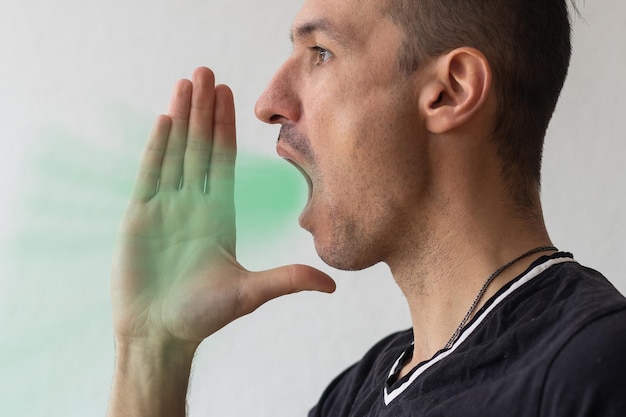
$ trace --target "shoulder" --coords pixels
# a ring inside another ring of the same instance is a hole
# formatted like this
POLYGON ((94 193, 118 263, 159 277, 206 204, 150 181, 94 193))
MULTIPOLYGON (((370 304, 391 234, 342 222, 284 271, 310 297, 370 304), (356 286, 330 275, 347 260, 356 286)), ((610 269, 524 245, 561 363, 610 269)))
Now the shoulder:
POLYGON ((502 308, 491 327, 504 329, 492 339, 497 344, 510 351, 509 358, 518 358, 507 373, 513 378, 512 369, 518 370, 526 382, 526 395, 512 391, 514 395, 525 396, 533 414, 538 410, 540 417, 626 417, 626 303, 626 299, 603 275, 572 260, 556 263, 557 258, 544 261, 540 266, 549 265, 537 277, 521 287, 502 308))
POLYGON ((552 295, 555 300, 564 300, 584 303, 580 308, 589 308, 594 311, 596 307, 607 308, 611 305, 624 305, 625 299, 606 278, 600 272, 580 264, 574 260, 571 254, 567 253, 555 254, 553 259, 549 259, 536 268, 540 271, 538 285, 552 295))
POLYGON ((626 415, 626 392, 624 386, 626 378, 626 307, 598 317, 588 323, 573 334, 554 357, 546 375, 541 408, 541 417, 622 417, 626 415))
POLYGON ((371 389, 379 392, 384 383, 393 364, 401 354, 413 341, 413 334, 411 329, 400 332, 394 333, 381 340, 369 349, 363 358, 337 376, 329 385, 323 393, 318 403, 309 413, 309 417, 325 416, 330 417, 343 417, 349 414, 358 398, 371 389))
POLYGON ((554 349, 559 349, 576 334, 592 323, 612 313, 626 309, 626 298, 600 273, 578 263, 571 258, 564 257, 551 259, 538 266, 541 271, 532 282, 524 286, 513 295, 509 303, 503 308, 503 313, 513 322, 509 323, 514 329, 519 325, 525 329, 532 328, 533 332, 543 336, 542 345, 548 344, 554 349))

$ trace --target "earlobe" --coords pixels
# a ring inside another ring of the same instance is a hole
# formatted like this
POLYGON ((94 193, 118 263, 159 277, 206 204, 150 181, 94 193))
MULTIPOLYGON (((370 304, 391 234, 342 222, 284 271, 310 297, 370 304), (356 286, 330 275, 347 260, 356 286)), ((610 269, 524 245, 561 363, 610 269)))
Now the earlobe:
POLYGON ((421 103, 423 112, 425 116, 427 129, 434 133, 444 133, 460 126, 467 122, 483 108, 491 89, 492 78, 490 66, 484 54, 473 48, 458 48, 433 60, 429 66, 428 82, 423 87, 421 93, 422 98, 421 103))

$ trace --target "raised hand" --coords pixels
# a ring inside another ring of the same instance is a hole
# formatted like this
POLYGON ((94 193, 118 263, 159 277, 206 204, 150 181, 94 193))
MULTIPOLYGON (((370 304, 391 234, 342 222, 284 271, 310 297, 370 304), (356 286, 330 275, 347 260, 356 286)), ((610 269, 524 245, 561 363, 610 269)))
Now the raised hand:
POLYGON ((208 68, 197 68, 191 81, 182 79, 175 87, 169 107, 169 114, 158 118, 143 154, 135 187, 120 227, 114 256, 112 286, 114 328, 117 342, 134 343, 140 340, 157 340, 168 343, 179 342, 196 346, 205 338, 233 320, 254 310, 266 301, 282 295, 303 290, 334 291, 334 282, 325 274, 308 266, 290 265, 263 272, 249 272, 238 263, 235 252, 236 239, 233 192, 235 153, 235 119, 233 97, 229 88, 223 85, 214 86, 214 74, 208 68))

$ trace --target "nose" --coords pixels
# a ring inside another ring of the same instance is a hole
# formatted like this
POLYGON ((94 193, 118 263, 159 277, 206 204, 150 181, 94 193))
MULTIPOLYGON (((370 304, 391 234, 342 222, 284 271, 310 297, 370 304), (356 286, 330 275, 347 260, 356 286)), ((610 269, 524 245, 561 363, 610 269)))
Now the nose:
POLYGON ((301 112, 301 108, 295 71, 295 66, 288 60, 276 73, 256 103, 255 110, 256 117, 262 121, 269 124, 284 124, 297 122, 300 117, 301 112))

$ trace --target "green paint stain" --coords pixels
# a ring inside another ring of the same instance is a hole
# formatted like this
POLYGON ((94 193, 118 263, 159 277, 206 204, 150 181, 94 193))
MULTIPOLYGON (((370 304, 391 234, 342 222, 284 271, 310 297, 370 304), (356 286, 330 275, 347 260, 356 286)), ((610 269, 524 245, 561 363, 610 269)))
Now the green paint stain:
MULTIPOLYGON (((0 277, 0 329, 3 335, 0 339, 0 404, 10 414, 37 416, 50 415, 50 410, 63 410, 66 403, 73 402, 78 390, 97 392, 97 397, 105 403, 110 382, 110 363, 101 363, 112 355, 113 349, 109 288, 112 251, 118 226, 133 188, 139 159, 153 120, 120 107, 112 112, 104 112, 103 132, 108 132, 99 139, 61 127, 47 127, 22 138, 27 147, 20 169, 18 193, 3 201, 10 209, 7 234, 0 236, 0 261, 4 275, 0 277), (107 142, 106 135, 124 140, 107 142)), ((253 247, 256 256, 267 256, 290 228, 296 227, 297 214, 306 202, 306 183, 292 166, 279 158, 254 154, 240 148, 235 171, 235 201, 239 247, 253 247)), ((104 404, 93 415, 103 414, 104 404)))
POLYGON ((240 153, 236 170, 235 193, 235 201, 237 213, 237 222, 239 237, 243 243, 247 244, 249 239, 256 239, 262 237, 270 237, 277 232, 281 232, 284 227, 292 225, 295 221, 298 213, 305 203, 307 191, 305 181, 293 166, 277 158, 272 158, 240 153))
MULTIPOLYGON (((15 210, 11 247, 21 256, 28 258, 48 258, 72 254, 91 255, 111 251, 118 225, 132 189, 138 164, 139 154, 99 145, 60 131, 49 130, 40 146, 27 158, 21 180, 22 185, 19 200, 12 203, 15 210)), ((238 240, 242 244, 253 243, 261 238, 271 241, 288 226, 292 226, 306 199, 306 186, 298 171, 279 158, 252 154, 240 150, 236 162, 235 194, 238 240)))
MULTIPOLYGON (((48 128, 36 135, 22 163, 19 193, 9 202, 11 227, 8 235, 0 237, 0 261, 11 262, 11 276, 0 277, 0 329, 3 335, 0 341, 0 391, 0 403, 22 415, 47 415, 47 407, 62 409, 58 402, 76 389, 70 382, 79 378, 77 385, 84 386, 85 372, 112 352, 109 291, 111 256, 118 226, 133 187, 139 159, 151 123, 129 123, 118 136, 126 138, 124 147, 73 134, 64 129, 48 128), (39 398, 37 407, 29 398, 39 398)), ((306 185, 297 170, 279 158, 257 155, 240 149, 236 165, 235 198, 238 244, 253 247, 259 256, 272 253, 272 242, 278 242, 294 223, 306 199, 306 185)), ((99 387, 104 402, 109 384, 108 363, 104 371, 96 371, 103 384, 99 387)))

